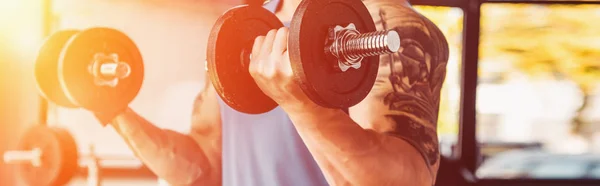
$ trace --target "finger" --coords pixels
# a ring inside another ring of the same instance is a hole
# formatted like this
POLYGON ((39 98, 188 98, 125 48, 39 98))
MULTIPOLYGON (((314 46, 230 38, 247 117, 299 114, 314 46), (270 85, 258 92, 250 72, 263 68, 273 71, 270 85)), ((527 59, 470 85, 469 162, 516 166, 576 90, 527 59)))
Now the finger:
POLYGON ((273 29, 269 31, 265 37, 264 42, 262 43, 260 55, 262 57, 268 57, 271 52, 273 46, 273 42, 275 37, 276 31, 277 30, 273 29))
POLYGON ((276 57, 280 56, 287 50, 288 34, 288 29, 285 27, 281 27, 283 28, 278 29, 276 33, 274 43, 273 41, 273 46, 271 54, 274 55, 276 55, 276 57))
POLYGON ((260 53, 265 37, 266 36, 259 36, 255 38, 252 48, 251 57, 251 59, 256 59, 260 53))
POLYGON ((281 54, 282 56, 282 62, 280 63, 280 67, 281 71, 285 76, 292 77, 293 75, 293 70, 291 66, 291 61, 289 57, 289 53, 288 50, 285 50, 283 54, 281 54))
POLYGON ((260 69, 260 52, 262 48, 260 47, 264 44, 263 43, 265 37, 263 36, 260 36, 256 37, 252 48, 252 52, 250 60, 249 69, 250 75, 253 77, 258 74, 258 70, 260 69))
POLYGON ((272 29, 266 35, 261 47, 262 47, 259 56, 260 59, 258 59, 260 64, 258 65, 256 70, 257 70, 260 76, 267 78, 272 78, 275 73, 275 61, 270 57, 271 49, 272 51, 273 42, 275 38, 276 30, 272 29))

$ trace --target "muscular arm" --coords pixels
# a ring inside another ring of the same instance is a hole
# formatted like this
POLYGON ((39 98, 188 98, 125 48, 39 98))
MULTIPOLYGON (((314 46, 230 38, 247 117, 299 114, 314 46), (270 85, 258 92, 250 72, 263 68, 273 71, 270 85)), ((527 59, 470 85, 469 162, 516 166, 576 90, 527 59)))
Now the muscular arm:
POLYGON ((140 160, 161 178, 173 185, 221 185, 221 149, 220 142, 221 138, 219 109, 216 100, 215 93, 211 86, 208 86, 196 99, 194 106, 192 132, 189 134, 184 134, 169 130, 159 128, 129 109, 115 118, 112 125, 124 139, 140 160))
POLYGON ((437 171, 439 154, 436 130, 440 90, 444 80, 446 63, 448 59, 448 50, 446 40, 438 29, 429 21, 404 4, 391 0, 387 1, 365 1, 380 30, 385 25, 398 31, 402 39, 402 49, 393 56, 382 56, 377 81, 367 98, 350 110, 351 117, 339 110, 323 108, 315 105, 289 106, 286 109, 298 131, 329 181, 333 185, 433 185, 437 171))

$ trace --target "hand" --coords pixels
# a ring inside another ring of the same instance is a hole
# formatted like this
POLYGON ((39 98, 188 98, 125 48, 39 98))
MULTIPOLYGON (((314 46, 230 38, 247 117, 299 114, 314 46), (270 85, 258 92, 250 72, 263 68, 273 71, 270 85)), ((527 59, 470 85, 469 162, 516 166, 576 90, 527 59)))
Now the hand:
POLYGON ((128 108, 124 108, 124 109, 117 112, 111 113, 101 113, 97 112, 93 113, 96 118, 100 123, 103 126, 105 126, 109 124, 119 115, 125 112, 128 108))
POLYGON ((288 29, 284 27, 277 30, 274 29, 269 31, 266 36, 260 36, 255 39, 252 51, 249 69, 251 75, 259 87, 266 95, 270 97, 282 107, 288 106, 292 106, 296 107, 308 103, 312 103, 294 79, 294 74, 292 70, 289 55, 287 48, 288 42, 288 29))

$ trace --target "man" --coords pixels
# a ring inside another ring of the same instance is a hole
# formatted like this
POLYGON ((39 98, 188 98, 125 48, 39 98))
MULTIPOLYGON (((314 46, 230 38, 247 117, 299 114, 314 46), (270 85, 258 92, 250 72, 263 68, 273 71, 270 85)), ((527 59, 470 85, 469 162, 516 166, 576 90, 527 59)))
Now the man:
MULTIPOLYGON (((227 106, 216 93, 207 79, 205 90, 198 95, 194 108, 191 134, 183 134, 157 128, 130 109, 114 115, 97 115, 101 121, 109 121, 143 162, 156 174, 173 185, 229 185, 260 186, 283 185, 287 186, 354 185, 382 186, 387 185, 433 185, 439 164, 439 156, 436 126, 439 107, 439 93, 444 80, 448 51, 447 41, 435 25, 413 10, 406 0, 365 0, 378 28, 394 28, 402 37, 402 49, 394 55, 382 56, 377 81, 368 97, 357 105, 349 109, 349 115, 342 110, 323 108, 310 101, 293 80, 287 49, 287 29, 272 30, 264 36, 256 38, 253 48, 250 72, 261 89, 278 103, 279 107, 265 114, 251 115, 238 112, 227 106)), ((300 0, 270 1, 265 7, 275 8, 276 15, 284 22, 289 22, 300 0)))

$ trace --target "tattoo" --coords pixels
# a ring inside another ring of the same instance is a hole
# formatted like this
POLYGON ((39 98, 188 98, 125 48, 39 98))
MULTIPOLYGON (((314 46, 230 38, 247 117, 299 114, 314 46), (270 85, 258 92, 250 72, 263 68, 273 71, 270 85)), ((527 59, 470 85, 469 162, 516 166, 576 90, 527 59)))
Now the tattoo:
POLYGON ((365 1, 371 12, 379 29, 395 29, 401 37, 401 48, 399 52, 381 58, 379 76, 374 89, 386 89, 379 96, 390 111, 385 116, 394 122, 395 126, 386 133, 402 138, 416 147, 431 165, 437 163, 439 156, 439 144, 436 131, 440 97, 440 93, 445 77, 448 58, 448 44, 442 33, 434 24, 411 8, 393 2, 377 1, 365 1))

